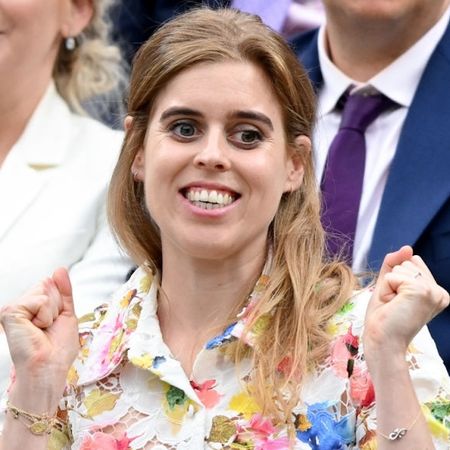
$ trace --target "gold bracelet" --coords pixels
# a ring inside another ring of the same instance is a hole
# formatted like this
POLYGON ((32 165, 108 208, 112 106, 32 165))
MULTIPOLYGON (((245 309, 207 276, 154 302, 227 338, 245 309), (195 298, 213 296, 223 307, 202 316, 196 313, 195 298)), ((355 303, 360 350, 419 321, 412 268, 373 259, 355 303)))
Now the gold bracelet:
POLYGON ((32 434, 39 436, 46 434, 51 434, 52 429, 55 428, 63 429, 64 423, 59 419, 55 416, 51 417, 46 414, 39 415, 28 412, 21 409, 13 405, 7 400, 7 406, 6 411, 10 413, 14 419, 19 420, 25 425, 32 434))
POLYGON ((412 422, 408 428, 396 428, 391 431, 388 435, 383 434, 381 431, 377 430, 377 434, 386 439, 392 441, 399 440, 403 438, 407 433, 408 431, 412 429, 418 420, 422 413, 422 409, 419 409, 419 411, 413 422, 412 422))

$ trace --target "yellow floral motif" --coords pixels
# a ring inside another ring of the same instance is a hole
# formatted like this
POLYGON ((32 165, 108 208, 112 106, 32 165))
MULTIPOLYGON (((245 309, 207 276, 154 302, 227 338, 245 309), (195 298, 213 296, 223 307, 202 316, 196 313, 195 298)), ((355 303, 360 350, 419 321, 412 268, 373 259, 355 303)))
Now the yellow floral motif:
POLYGON ((375 438, 371 439, 362 445, 360 447, 361 450, 377 450, 377 443, 375 438))
POLYGON ((296 424, 295 422, 296 427, 298 430, 303 432, 306 431, 312 427, 312 425, 305 414, 301 414, 296 417, 296 424))
POLYGON ((132 289, 126 293, 120 302, 120 307, 125 309, 126 308, 127 308, 130 303, 132 299, 136 294, 136 289, 132 289))
POLYGON ((236 426, 233 421, 229 418, 222 415, 213 417, 209 440, 211 442, 221 443, 225 444, 229 442, 232 437, 236 434, 236 426))
POLYGON ((88 394, 84 400, 83 403, 86 408, 87 415, 90 417, 94 417, 101 414, 106 411, 111 411, 115 406, 119 396, 109 393, 102 392, 100 389, 95 389, 88 394))
POLYGON ((145 275, 147 276, 142 277, 139 284, 139 288, 141 292, 146 293, 149 291, 153 281, 153 276, 149 275, 145 275))
POLYGON ((89 313, 88 313, 82 316, 78 319, 78 323, 81 324, 94 321, 95 319, 95 313, 93 312, 89 313))
POLYGON ((130 362, 138 367, 145 369, 149 369, 152 365, 154 360, 149 354, 145 354, 139 357, 133 357, 130 362))
POLYGON ((242 393, 236 395, 231 398, 229 405, 230 409, 234 410, 243 415, 246 419, 250 419, 255 413, 260 412, 260 408, 256 402, 251 396, 244 392, 240 392, 242 393))
POLYGON ((112 339, 108 353, 109 357, 111 358, 117 350, 122 342, 122 341, 124 334, 124 330, 120 330, 116 336, 112 339))
POLYGON ((79 378, 78 373, 75 367, 73 365, 69 370, 67 377, 67 383, 70 385, 76 385, 78 381, 79 378))
POLYGON ((338 332, 338 328, 337 324, 331 321, 327 324, 326 331, 326 333, 331 336, 336 336, 338 332))
POLYGON ((51 433, 51 435, 48 444, 48 450, 62 450, 66 448, 68 448, 69 444, 70 444, 68 436, 63 432, 59 430, 54 428, 51 433))
POLYGON ((268 276, 263 274, 264 275, 261 275, 254 289, 254 293, 264 292, 269 282, 269 278, 268 276))
POLYGON ((252 334, 253 332, 256 336, 260 336, 268 326, 272 317, 268 314, 262 314, 257 320, 252 328, 252 334))

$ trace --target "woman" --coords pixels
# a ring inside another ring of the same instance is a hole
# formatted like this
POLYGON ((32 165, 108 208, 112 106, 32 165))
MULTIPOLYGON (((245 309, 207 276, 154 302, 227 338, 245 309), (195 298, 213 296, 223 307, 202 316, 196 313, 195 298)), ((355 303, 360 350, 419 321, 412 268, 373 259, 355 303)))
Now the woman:
POLYGON ((69 279, 63 268, 0 313, 15 365, 15 381, 10 389, 0 449, 31 448, 114 449, 374 449, 448 448, 449 380, 424 324, 448 303, 448 294, 436 284, 421 259, 407 246, 387 256, 375 288, 353 293, 356 282, 344 263, 324 261, 318 197, 314 179, 309 139, 314 118, 314 97, 308 78, 285 42, 253 16, 234 11, 201 9, 189 12, 164 25, 140 50, 132 74, 125 142, 112 180, 110 218, 121 241, 140 267, 107 307, 102 307, 81 328, 81 349, 74 364, 79 344, 69 279))
MULTIPOLYGON (((115 89, 122 76, 119 49, 108 44, 105 17, 111 0, 28 0, 0 2, 0 212, 0 306, 12 300, 61 264, 70 268, 78 313, 89 311, 124 281, 129 264, 120 254, 106 226, 104 207, 107 187, 123 137, 122 132, 114 131, 85 115, 82 105, 90 98, 115 89)), ((8 378, 10 364, 5 358, 8 353, 4 336, 0 336, 0 388, 4 388, 8 378)))

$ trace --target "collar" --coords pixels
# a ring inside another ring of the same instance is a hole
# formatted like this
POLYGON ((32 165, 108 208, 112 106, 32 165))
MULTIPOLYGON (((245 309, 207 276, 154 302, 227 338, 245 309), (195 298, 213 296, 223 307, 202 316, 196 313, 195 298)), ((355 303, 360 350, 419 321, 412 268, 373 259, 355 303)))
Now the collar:
POLYGON ((67 149, 68 137, 71 131, 67 130, 68 122, 64 119, 72 114, 67 105, 57 91, 54 82, 51 81, 38 105, 34 111, 23 132, 11 151, 15 156, 19 158, 32 168, 36 170, 43 170, 48 168, 52 168, 61 164, 64 159, 67 149))
POLYGON ((325 32, 326 24, 319 29, 318 42, 318 54, 324 82, 320 97, 320 114, 328 114, 334 109, 339 99, 348 87, 352 85, 357 86, 357 90, 365 90, 368 86, 375 89, 400 105, 406 107, 410 106, 421 78, 430 58, 448 26, 450 17, 450 6, 432 28, 419 39, 416 43, 389 65, 365 83, 361 84, 346 75, 336 67, 329 57, 325 46, 326 40, 325 32))
MULTIPOLYGON (((157 298, 159 279, 151 274, 147 268, 141 266, 134 273, 127 283, 118 291, 111 302, 98 308, 92 313, 80 319, 80 332, 82 349, 69 377, 70 384, 86 385, 99 380, 113 372, 126 357, 135 366, 149 370, 165 381, 171 381, 175 378, 174 374, 180 371, 179 362, 172 357, 169 349, 163 341, 157 314, 157 298), (164 363, 164 371, 159 369, 164 363)), ((269 253, 266 264, 245 306, 237 316, 235 322, 206 344, 205 349, 212 350, 238 339, 243 339, 247 345, 253 346, 256 336, 264 330, 265 316, 254 328, 245 333, 249 315, 265 290, 269 280, 268 274, 271 266, 271 257, 269 253)))

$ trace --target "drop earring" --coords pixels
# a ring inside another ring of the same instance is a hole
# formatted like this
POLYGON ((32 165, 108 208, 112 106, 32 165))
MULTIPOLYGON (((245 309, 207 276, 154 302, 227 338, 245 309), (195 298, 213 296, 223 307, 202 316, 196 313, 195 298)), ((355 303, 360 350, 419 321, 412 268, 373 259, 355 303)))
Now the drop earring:
POLYGON ((76 43, 77 45, 75 38, 72 36, 70 36, 66 38, 64 42, 65 49, 70 52, 72 52, 76 47, 76 43))

